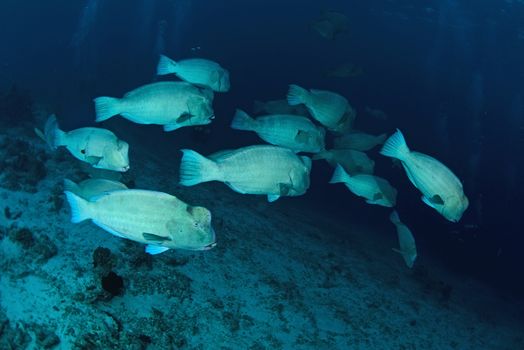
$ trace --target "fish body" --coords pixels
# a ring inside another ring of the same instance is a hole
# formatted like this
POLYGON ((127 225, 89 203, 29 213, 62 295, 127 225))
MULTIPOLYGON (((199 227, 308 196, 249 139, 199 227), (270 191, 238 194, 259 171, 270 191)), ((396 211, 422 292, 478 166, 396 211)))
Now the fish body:
POLYGON ((215 234, 211 224, 211 213, 206 208, 190 206, 177 198, 166 193, 143 190, 121 190, 104 193, 94 198, 87 200, 69 191, 64 192, 71 207, 72 217, 71 221, 75 223, 90 219, 95 224, 105 230, 119 237, 129 239, 141 243, 147 244, 146 252, 153 254, 160 253, 168 249, 204 250, 212 248, 216 243, 215 234))
POLYGON ((289 105, 286 99, 282 99, 280 100, 272 100, 264 102, 258 101, 254 101, 253 112, 255 114, 264 114, 268 115, 279 114, 285 114, 298 115, 308 117, 309 113, 306 107, 301 104, 293 106, 289 105))
POLYGON ((308 118, 301 116, 280 114, 260 116, 255 119, 251 117, 242 110, 237 110, 231 125, 232 129, 253 131, 257 133, 260 138, 269 143, 278 146, 288 148, 296 152, 310 152, 314 153, 322 151, 325 146, 325 129, 316 125, 308 118))
POLYGON ((120 190, 128 190, 127 186, 120 182, 106 179, 98 178, 90 178, 92 179, 87 179, 79 183, 78 184, 68 179, 64 179, 64 191, 71 192, 87 200, 100 195, 104 193, 109 192, 120 190))
POLYGON ((123 98, 99 97, 94 99, 97 122, 103 121, 119 114, 130 121, 140 124, 154 124, 163 125, 165 131, 172 131, 184 126, 205 125, 210 123, 214 116, 212 107, 213 97, 213 91, 206 89, 201 89, 185 82, 157 82, 140 87, 125 94, 123 98))
POLYGON ((401 131, 397 129, 397 131, 385 141, 380 154, 400 160, 405 170, 408 177, 413 184, 422 194, 422 201, 426 204, 434 209, 451 222, 458 222, 469 205, 469 201, 464 193, 462 184, 453 172, 437 159, 419 152, 411 151, 408 147, 401 131))
POLYGON ((207 158, 194 151, 186 149, 182 150, 183 156, 180 168, 180 184, 187 186, 192 186, 202 182, 215 181, 223 182, 236 192, 244 194, 250 194, 267 195, 270 203, 282 196, 298 196, 305 193, 310 183, 309 176, 311 169, 311 159, 304 156, 298 156, 291 150, 277 146, 267 145, 257 145, 219 152, 207 158))
POLYGON ((316 120, 329 129, 334 131, 341 132, 348 128, 349 122, 354 114, 346 98, 333 92, 315 89, 307 90, 297 85, 289 85, 287 98, 290 105, 295 105, 304 104, 310 113, 316 120))
POLYGON ((335 137, 334 144, 335 148, 353 149, 360 151, 368 151, 381 144, 383 144, 387 137, 387 134, 375 135, 371 135, 366 133, 355 131, 349 133, 336 138, 335 137))
POLYGON ((406 265, 411 269, 417 257, 417 252, 415 240, 411 231, 405 224, 401 222, 397 212, 393 211, 390 216, 390 221, 396 226, 399 244, 399 249, 392 248, 394 249, 392 250, 402 255, 406 265))
POLYGON ((350 175, 363 174, 373 174, 375 163, 366 153, 349 149, 332 149, 330 150, 326 150, 318 153, 313 156, 313 160, 321 159, 325 159, 331 166, 336 167, 339 163, 345 171, 350 175))
POLYGON ((216 92, 227 92, 230 88, 230 83, 229 72, 217 63, 208 59, 194 58, 175 61, 161 54, 157 69, 157 75, 175 74, 181 79, 189 83, 202 87, 209 88, 216 92))
POLYGON ((396 205, 397 190, 391 186, 391 184, 386 180, 377 176, 364 174, 359 174, 352 176, 346 173, 340 165, 336 168, 330 183, 336 183, 343 182, 349 190, 358 196, 365 198, 368 204, 374 204, 388 207, 392 207, 396 205))
POLYGON ((85 127, 65 132, 60 129, 55 115, 51 115, 47 121, 43 132, 35 128, 35 132, 53 149, 63 146, 76 158, 89 164, 93 167, 103 169, 124 172, 129 169, 129 160, 128 155, 129 145, 124 141, 118 139, 115 134, 106 129, 89 127, 85 127))

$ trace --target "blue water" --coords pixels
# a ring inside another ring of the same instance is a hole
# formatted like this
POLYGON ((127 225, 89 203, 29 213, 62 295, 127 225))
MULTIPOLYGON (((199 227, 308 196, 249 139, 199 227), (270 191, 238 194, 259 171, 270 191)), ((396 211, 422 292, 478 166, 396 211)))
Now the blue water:
MULTIPOLYGON (((263 1, 159 0, 9 1, 0 3, 0 92, 7 91, 14 85, 24 90, 36 101, 42 101, 58 115, 63 129, 68 130, 94 124, 93 98, 99 96, 120 96, 134 88, 156 80, 155 69, 160 52, 174 58, 205 57, 218 62, 230 71, 232 88, 229 93, 215 95, 214 107, 216 118, 209 127, 210 134, 201 140, 199 133, 187 127, 168 135, 160 127, 137 125, 120 118, 102 124, 106 128, 122 130, 141 142, 141 146, 170 161, 171 169, 176 168, 181 156, 177 149, 191 147, 204 154, 261 142, 254 133, 242 133, 228 128, 236 107, 251 111, 253 101, 284 98, 290 83, 337 92, 345 96, 357 111, 356 128, 375 134, 402 129, 412 149, 431 155, 445 163, 462 181, 471 205, 459 223, 449 223, 420 201, 420 196, 400 168, 393 166, 390 160, 375 153, 376 171, 393 183, 399 192, 397 210, 415 233, 419 249, 450 271, 479 281, 498 293, 520 299, 524 298, 524 282, 522 275, 524 241, 522 220, 524 191, 520 181, 524 176, 524 91, 521 83, 524 77, 524 1, 409 1, 381 0, 321 1, 271 0, 263 1), (349 28, 332 41, 320 37, 309 25, 327 8, 347 15, 349 28), (364 75, 346 78, 326 77, 325 71, 348 61, 364 68, 364 75), (365 106, 383 109, 390 117, 381 121, 365 115, 365 106)), ((311 209, 341 217, 351 212, 363 222, 376 222, 390 229, 386 210, 365 206, 348 192, 328 183, 333 170, 326 164, 315 161, 309 192, 305 196, 292 199, 311 209)))

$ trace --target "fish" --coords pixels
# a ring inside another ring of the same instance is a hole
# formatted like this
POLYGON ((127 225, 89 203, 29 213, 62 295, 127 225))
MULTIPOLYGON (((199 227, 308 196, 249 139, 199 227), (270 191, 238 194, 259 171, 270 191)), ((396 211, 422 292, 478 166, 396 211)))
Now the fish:
POLYGON ((366 106, 365 108, 365 112, 375 118, 381 120, 387 120, 388 118, 387 114, 383 111, 379 109, 366 106))
POLYGON ((34 130, 37 135, 48 144, 50 148, 54 150, 59 147, 63 146, 76 158, 91 165, 92 167, 97 168, 121 172, 125 172, 130 169, 128 153, 129 149, 128 143, 117 138, 114 133, 106 129, 90 127, 85 127, 65 132, 59 128, 56 116, 54 114, 49 116, 44 128, 44 133, 36 127, 34 130))
POLYGON ((339 163, 345 171, 350 175, 363 174, 373 174, 375 163, 366 153, 359 151, 348 149, 329 149, 331 150, 326 150, 313 155, 312 159, 314 160, 325 159, 331 166, 336 167, 339 163))
POLYGON ((64 179, 64 191, 71 192, 87 200, 107 192, 110 192, 120 190, 126 190, 129 188, 121 182, 106 179, 98 178, 90 178, 92 179, 87 179, 77 184, 73 181, 68 179, 64 179))
POLYGON ((343 78, 355 77, 360 76, 364 74, 364 72, 363 68, 352 63, 348 62, 340 65, 334 68, 329 70, 326 72, 326 76, 330 77, 343 78))
POLYGON ((127 239, 147 245, 145 251, 150 254, 159 254, 170 249, 205 250, 213 248, 216 244, 215 232, 211 224, 211 214, 209 210, 203 207, 189 205, 170 194, 154 191, 135 189, 107 192, 87 200, 70 191, 64 191, 67 200, 71 208, 71 221, 75 224, 89 219, 96 225, 108 232, 118 237, 127 239))
POLYGON ((347 23, 348 21, 347 16, 341 13, 333 11, 324 11, 320 17, 311 24, 311 27, 322 37, 329 40, 333 40, 340 34, 347 30, 347 23))
POLYGON ((338 165, 329 183, 344 183, 348 189, 356 195, 365 198, 367 203, 388 207, 392 207, 396 205, 397 190, 386 180, 377 176, 364 174, 358 174, 352 176, 345 172, 342 166, 338 165))
POLYGON ((154 124, 163 125, 164 131, 172 131, 185 126, 205 125, 210 123, 214 117, 214 112, 212 107, 213 93, 210 89, 201 89, 186 82, 158 82, 142 86, 125 94, 123 98, 103 97, 94 98, 97 122, 104 121, 118 114, 131 121, 140 124, 154 124))
POLYGON ((387 134, 373 135, 357 131, 351 131, 344 135, 334 138, 334 148, 352 149, 360 151, 368 151, 379 145, 383 144, 387 138, 387 134))
POLYGON ((290 84, 287 97, 288 103, 293 106, 295 105, 304 104, 314 119, 327 128, 333 131, 342 132, 348 128, 348 123, 352 118, 351 116, 355 114, 348 102, 346 98, 336 93, 324 90, 312 89, 309 91, 295 84, 290 84))
POLYGON ((192 186, 200 183, 212 181, 222 181, 234 191, 243 194, 266 195, 269 202, 273 202, 283 196, 296 196, 303 195, 310 185, 311 158, 304 156, 299 156, 289 149, 270 145, 254 145, 232 150, 222 151, 207 158, 190 149, 182 149, 183 155, 180 167, 180 184, 184 186, 192 186))
POLYGON ((392 248, 392 250, 402 255, 405 263, 409 268, 412 268, 417 257, 417 251, 416 247, 415 240, 411 231, 405 224, 401 222, 398 213, 394 210, 390 215, 390 221, 396 226, 399 244, 399 249, 392 248))
POLYGON ((290 106, 285 98, 278 100, 272 100, 264 102, 260 101, 254 101, 253 110, 253 114, 286 114, 299 115, 307 117, 310 115, 307 109, 304 105, 300 105, 290 106))
POLYGON ((458 222, 469 205, 469 201, 464 193, 462 183, 452 171, 442 163, 436 159, 428 155, 410 150, 401 131, 399 129, 386 140, 380 152, 382 155, 400 160, 403 167, 409 179, 412 183, 422 194, 422 201, 442 215, 443 217, 452 222, 458 222))
POLYGON ((196 58, 175 61, 164 55, 161 55, 157 66, 157 75, 163 75, 174 74, 181 79, 189 83, 202 87, 208 88, 216 92, 226 92, 230 90, 230 76, 229 71, 222 67, 217 63, 208 59, 196 58))
POLYGON ((232 128, 238 130, 255 131, 261 139, 271 144, 291 149, 295 152, 310 152, 314 153, 322 151, 325 147, 325 129, 316 125, 308 118, 301 116, 280 114, 260 116, 255 119, 250 116, 244 111, 237 109, 231 124, 232 128))

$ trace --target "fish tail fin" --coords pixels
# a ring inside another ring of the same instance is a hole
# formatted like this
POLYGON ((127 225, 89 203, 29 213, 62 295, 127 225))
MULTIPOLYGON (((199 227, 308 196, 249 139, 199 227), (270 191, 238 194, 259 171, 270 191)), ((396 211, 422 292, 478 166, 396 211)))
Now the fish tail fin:
POLYGON ((64 191, 69 192, 71 192, 78 195, 79 191, 79 186, 75 182, 71 180, 66 178, 63 182, 64 191))
POLYGON ((204 182, 219 180, 222 178, 219 167, 216 162, 207 158, 192 150, 186 149, 182 149, 183 155, 181 162, 179 175, 180 179, 179 183, 184 186, 192 186, 204 182))
POLYGON ((351 177, 342 167, 339 163, 337 166, 329 183, 339 183, 341 182, 346 183, 350 181, 351 177))
POLYGON ((397 224, 401 222, 397 211, 395 209, 390 215, 389 217, 390 221, 394 224, 397 224))
POLYGON ((117 98, 109 97, 98 97, 93 100, 95 104, 96 116, 96 122, 101 122, 121 113, 121 100, 117 98))
POLYGON ((396 158, 402 161, 406 159, 410 152, 403 135, 401 131, 398 128, 397 131, 386 140, 381 150, 380 149, 380 154, 389 157, 396 158))
POLYGON ((160 55, 159 61, 157 67, 157 75, 166 75, 171 74, 176 72, 176 69, 177 63, 173 60, 164 55, 160 55))
POLYGON ((89 203, 88 201, 69 191, 65 191, 66 198, 71 208, 71 222, 76 223, 86 220, 90 218, 89 203))
POLYGON ((248 115, 247 113, 242 110, 238 109, 237 109, 232 121, 231 126, 232 129, 240 130, 244 130, 251 131, 255 129, 256 124, 256 120, 248 115))
POLYGON ((261 101, 257 100, 255 100, 253 106, 253 112, 254 114, 258 114, 264 112, 265 108, 265 103, 261 101))
POLYGON ((293 84, 291 84, 288 91, 287 98, 288 104, 292 106, 295 105, 304 104, 309 96, 309 92, 305 89, 297 85, 293 84))
POLYGON ((55 115, 53 114, 49 116, 44 128, 44 132, 36 128, 34 130, 37 135, 48 144, 51 149, 55 149, 59 146, 64 145, 64 137, 65 133, 60 129, 55 115))

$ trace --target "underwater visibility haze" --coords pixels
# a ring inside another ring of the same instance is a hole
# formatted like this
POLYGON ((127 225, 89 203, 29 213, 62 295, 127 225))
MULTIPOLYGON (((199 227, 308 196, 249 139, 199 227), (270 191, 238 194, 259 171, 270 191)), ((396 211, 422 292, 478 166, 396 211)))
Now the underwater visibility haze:
POLYGON ((402 0, 295 1, 125 0, 19 1, 0 1, 0 349, 524 349, 524 201, 524 88, 524 1, 402 0))

